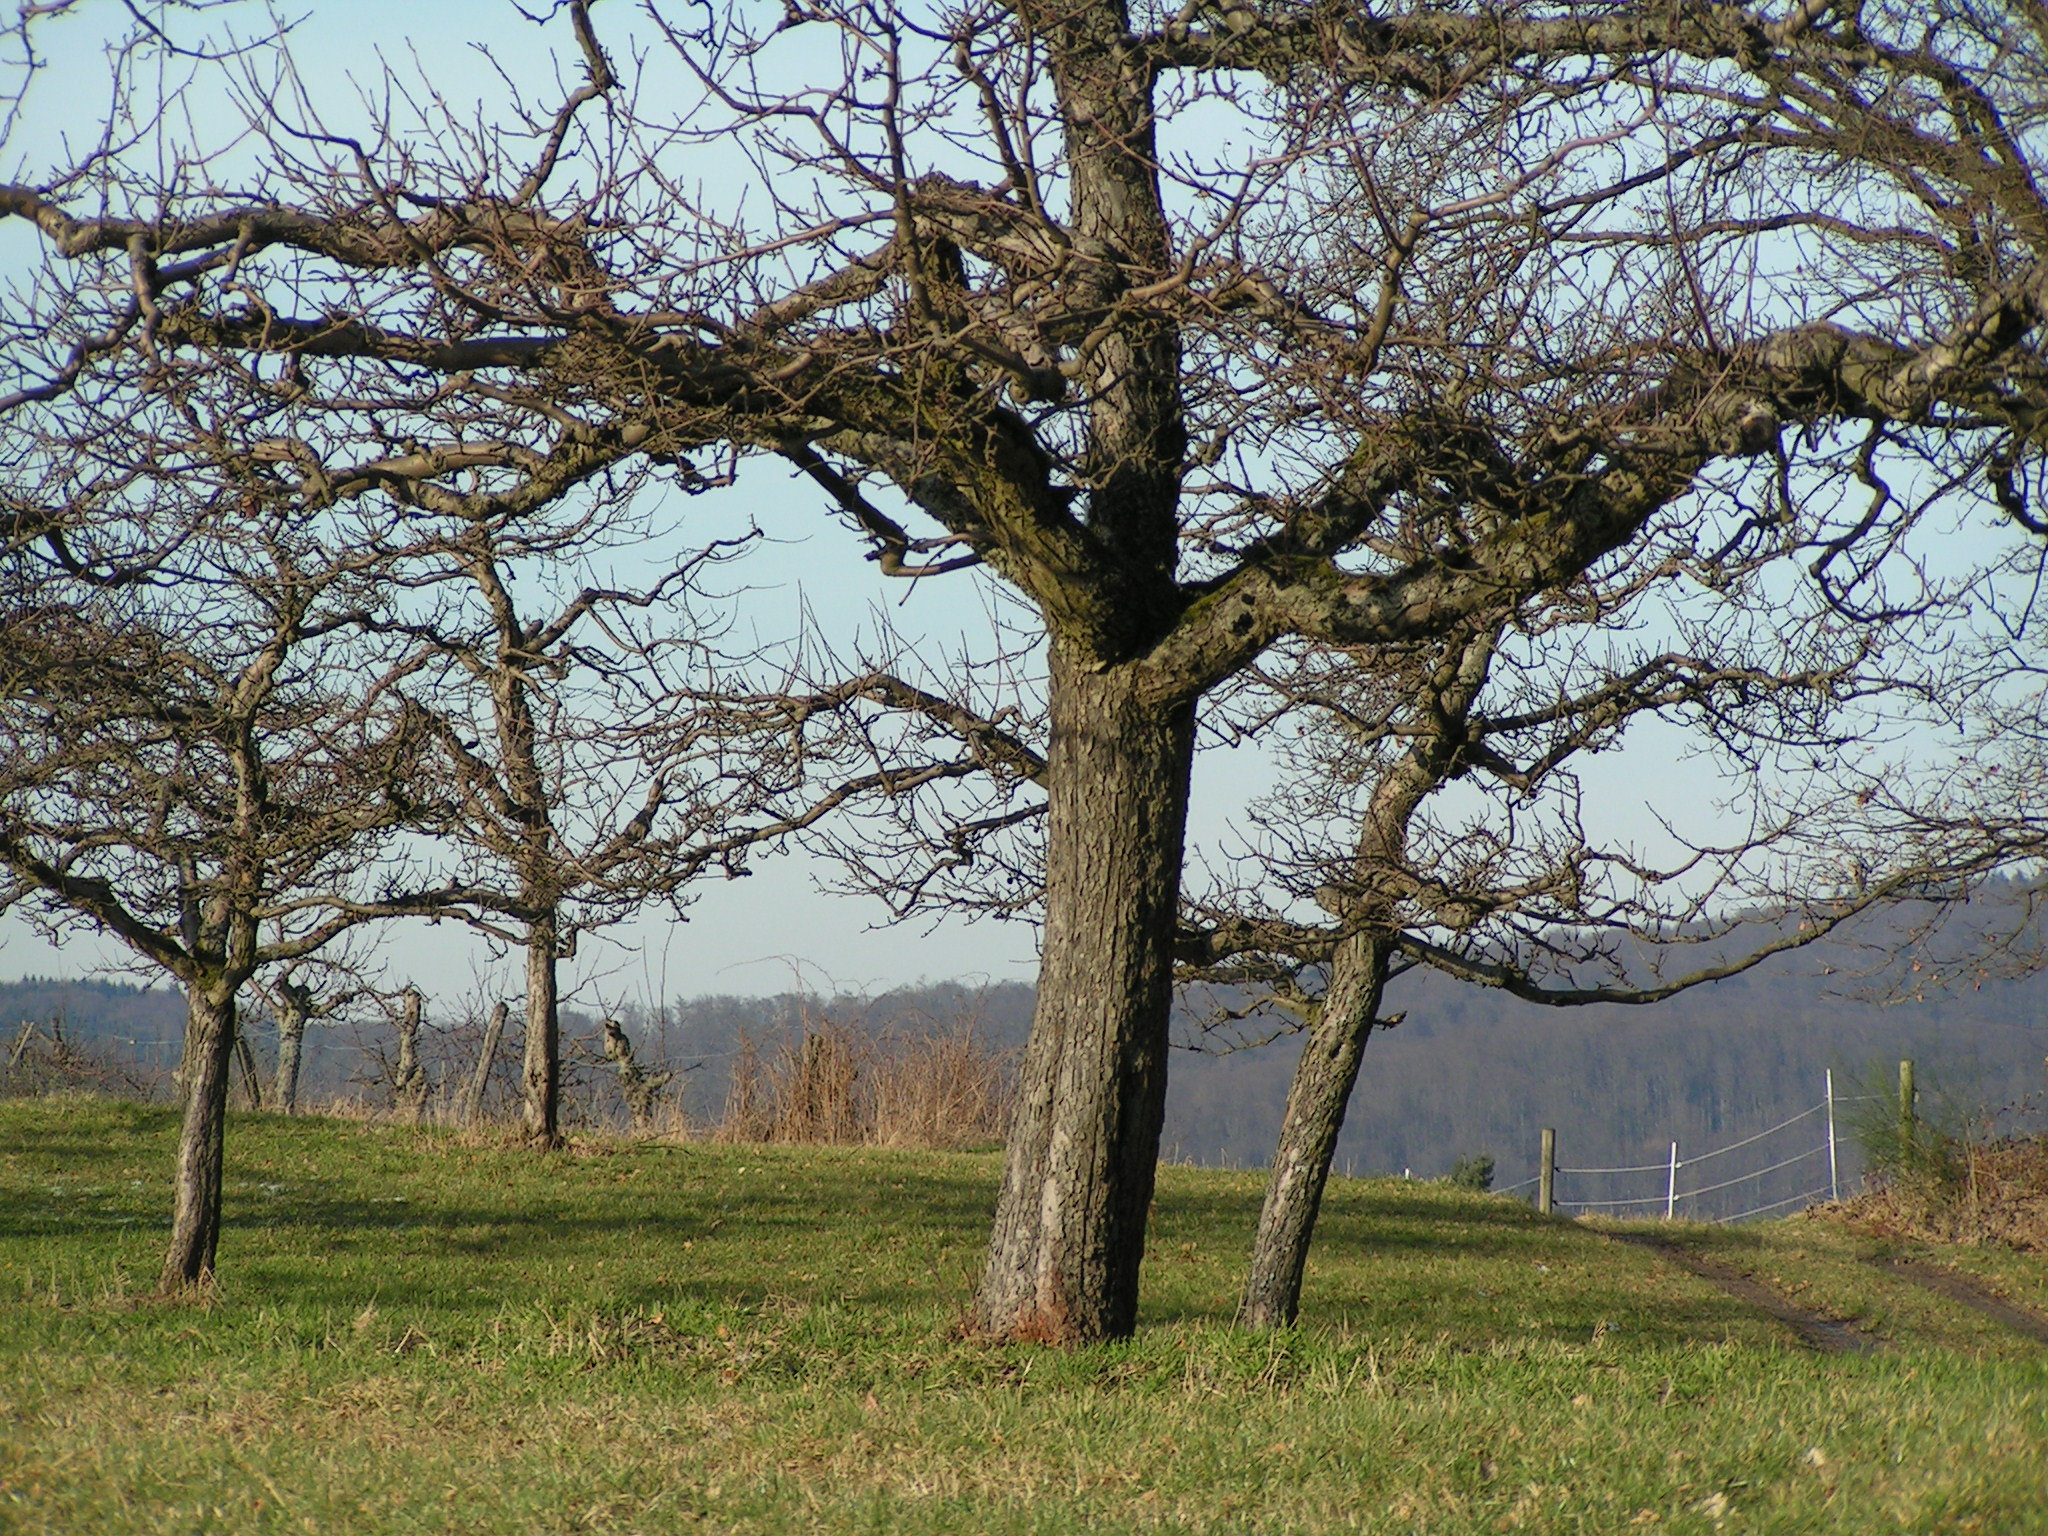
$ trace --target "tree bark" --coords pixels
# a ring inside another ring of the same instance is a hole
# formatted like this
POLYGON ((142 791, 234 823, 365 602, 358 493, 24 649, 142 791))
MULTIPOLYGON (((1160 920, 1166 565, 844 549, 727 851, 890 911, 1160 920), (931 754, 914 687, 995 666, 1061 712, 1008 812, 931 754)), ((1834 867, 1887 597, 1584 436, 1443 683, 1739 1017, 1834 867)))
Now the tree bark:
POLYGON ((1257 1330, 1291 1326, 1297 1318, 1306 1259, 1344 1117, 1383 993, 1392 946, 1382 934, 1357 934, 1337 945, 1325 995, 1294 1073, 1257 1230, 1240 1311, 1240 1322, 1257 1330))
POLYGON ((244 1088, 252 1110, 261 1111, 263 1106, 260 1076, 252 1048, 238 1021, 234 1045, 235 1058, 241 1070, 244 1088))
POLYGON ((462 1117, 464 1125, 475 1125, 481 1114, 481 1108, 495 1062, 508 1014, 507 1004, 500 1000, 493 1006, 487 1021, 475 1069, 462 1106, 462 1117))
POLYGON ((179 1142, 172 1238, 161 1276, 159 1290, 168 1296, 208 1284, 213 1276, 219 1234, 225 1123, 235 1031, 234 991, 219 984, 188 985, 188 1020, 180 1071, 185 1093, 185 1107, 179 1142))
POLYGON ((1135 1326, 1139 1270, 1163 1116, 1174 932, 1193 735, 1193 705, 1158 703, 1137 667, 1093 669, 1056 642, 1052 654, 1049 837, 1042 971, 976 1320, 992 1337, 1078 1344, 1129 1334, 1135 1326))
POLYGON ((429 1085, 419 1057, 419 1037, 423 999, 417 989, 408 987, 404 994, 399 1031, 399 1049, 394 1082, 395 1107, 408 1122, 416 1123, 422 1118, 429 1085))
POLYGON ((553 913, 530 924, 527 939, 527 982, 523 1080, 523 1122, 527 1139, 542 1149, 560 1146, 559 1115, 560 1084, 559 1007, 557 987, 558 925, 553 913))
POLYGON ((278 1010, 278 1052, 273 1081, 273 1096, 279 1109, 286 1115, 296 1115, 303 1040, 307 1022, 307 1012, 299 1002, 280 986, 278 1010))
MULTIPOLYGON (((624 1102, 633 1128, 638 1132, 651 1128, 654 1108, 661 1092, 673 1075, 667 1071, 648 1072, 637 1062, 632 1044, 618 1019, 607 1018, 602 1021, 604 1055, 615 1066, 624 1102)), ((818 1037, 810 1035, 805 1042, 807 1048, 818 1037)))

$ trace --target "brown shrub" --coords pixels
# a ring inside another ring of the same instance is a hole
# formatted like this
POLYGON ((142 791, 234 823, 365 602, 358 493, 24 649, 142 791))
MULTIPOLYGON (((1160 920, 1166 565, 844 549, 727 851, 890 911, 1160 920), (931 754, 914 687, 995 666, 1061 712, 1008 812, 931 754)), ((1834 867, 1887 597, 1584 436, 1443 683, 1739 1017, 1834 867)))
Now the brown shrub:
POLYGON ((1983 1144, 1958 1142, 1950 1165, 1937 1172, 1897 1172, 1840 1204, 1815 1208, 1814 1214, 1876 1236, 1973 1245, 1998 1245, 2025 1252, 2048 1252, 2048 1136, 2007 1138, 1983 1144))
POLYGON ((798 1033, 777 1043, 766 1054, 750 1036, 742 1035, 733 1061, 724 1115, 712 1134, 719 1140, 871 1145, 951 1149, 998 1144, 1006 1131, 1013 1065, 1007 1054, 987 1049, 969 1026, 930 1032, 870 1032, 835 1022, 808 1020, 798 1033))

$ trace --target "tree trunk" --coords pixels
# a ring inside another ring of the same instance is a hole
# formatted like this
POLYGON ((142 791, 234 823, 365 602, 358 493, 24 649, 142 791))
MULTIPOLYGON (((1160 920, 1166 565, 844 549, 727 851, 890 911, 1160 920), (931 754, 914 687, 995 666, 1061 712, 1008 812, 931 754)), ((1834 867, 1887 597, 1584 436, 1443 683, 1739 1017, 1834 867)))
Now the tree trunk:
POLYGON ((172 1240, 162 1270, 159 1290, 167 1296, 209 1283, 214 1269, 220 1222, 225 1123, 235 1031, 234 992, 217 984, 188 986, 188 1019, 180 1071, 186 1099, 178 1152, 172 1240))
POLYGON ((252 1048, 238 1023, 234 1045, 235 1057, 242 1074, 243 1085, 249 1101, 249 1108, 259 1112, 263 1107, 260 1077, 252 1048))
POLYGON ((1192 705, 1162 705, 1147 695, 1137 668, 1091 670, 1056 643, 1052 657, 1049 833, 1043 961, 977 1318, 983 1332, 1001 1338, 1080 1343, 1127 1335, 1135 1325, 1139 1271, 1164 1109, 1171 961, 1193 734, 1192 705))
POLYGON ((1377 784, 1363 821, 1352 875, 1357 887, 1345 911, 1354 931, 1336 945, 1324 999, 1292 1081, 1254 1246, 1239 1318, 1254 1329, 1291 1326, 1297 1317, 1306 1258, 1344 1117, 1387 981, 1405 873, 1409 824, 1421 805, 1456 770, 1472 708, 1488 677, 1497 632, 1489 628, 1469 636, 1447 650, 1431 675, 1425 706, 1409 723, 1415 733, 1407 753, 1377 784))
POLYGON ((499 1048, 508 1013, 507 1005, 501 1000, 493 1006, 487 1021, 474 1073, 462 1105, 462 1120, 465 1125, 474 1125, 480 1117, 482 1105, 499 1048))
POLYGON ((399 1031, 399 1052, 395 1071, 394 1092, 395 1106, 402 1117, 412 1124, 421 1120, 429 1085, 419 1057, 419 1038, 423 998, 417 989, 408 987, 404 993, 399 1031))
MULTIPOLYGON (((622 1095, 632 1127, 637 1131, 646 1131, 651 1127, 655 1105, 672 1074, 667 1071, 649 1072, 638 1064, 632 1044, 618 1019, 607 1018, 602 1021, 604 1056, 615 1065, 622 1095)), ((807 1048, 817 1036, 809 1036, 805 1042, 807 1048)))
POLYGON ((554 914, 529 925, 527 941, 527 983, 523 1083, 523 1118, 526 1137, 539 1148, 553 1148, 560 1145, 559 1118, 560 1081, 559 1014, 557 987, 558 926, 554 914))
POLYGON ((1291 1326, 1296 1320, 1307 1254, 1345 1114, 1383 993, 1391 950, 1383 935, 1360 933, 1342 941, 1335 952, 1328 986, 1292 1081, 1253 1248, 1239 1319, 1247 1326, 1261 1329, 1291 1326))
POLYGON ((286 1115, 296 1115, 303 1040, 307 1022, 306 1010, 280 987, 278 1011, 278 1051, 273 1082, 273 1096, 279 1109, 286 1115))

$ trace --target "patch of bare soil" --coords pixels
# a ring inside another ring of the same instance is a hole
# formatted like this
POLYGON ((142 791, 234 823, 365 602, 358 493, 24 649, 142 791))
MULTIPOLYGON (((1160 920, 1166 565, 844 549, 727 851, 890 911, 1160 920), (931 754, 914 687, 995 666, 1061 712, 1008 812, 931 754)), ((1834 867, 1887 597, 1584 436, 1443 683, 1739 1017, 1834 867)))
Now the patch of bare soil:
POLYGON ((1650 1248, 1785 1326, 1807 1347, 1823 1354, 1867 1354, 1881 1352, 1887 1347, 1883 1341, 1860 1331, 1846 1321, 1830 1318, 1796 1305, 1775 1291, 1721 1261, 1693 1252, 1680 1244, 1640 1233, 1615 1233, 1617 1239, 1650 1248))
POLYGON ((2007 1300, 1986 1289, 1971 1278, 1934 1264, 1912 1259, 1874 1259, 1870 1262, 1948 1299, 1972 1308, 2038 1343, 2048 1345, 2048 1318, 2032 1309, 2007 1300))

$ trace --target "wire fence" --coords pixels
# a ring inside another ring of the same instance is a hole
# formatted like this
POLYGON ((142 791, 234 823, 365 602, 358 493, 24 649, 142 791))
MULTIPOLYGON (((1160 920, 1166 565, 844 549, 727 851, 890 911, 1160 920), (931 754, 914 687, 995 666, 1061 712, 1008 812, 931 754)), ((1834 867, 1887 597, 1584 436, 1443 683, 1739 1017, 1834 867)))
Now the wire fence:
MULTIPOLYGON (((1830 1070, 1820 1100, 1768 1127, 1706 1151, 1685 1153, 1676 1139, 1670 1142, 1668 1156, 1656 1162, 1605 1167, 1552 1166, 1552 1209, 1575 1215, 1594 1214, 1628 1218, 1685 1218, 1726 1224, 1765 1217, 1841 1196, 1844 1175, 1838 1113, 1844 1106, 1876 1101, 1878 1095, 1837 1095, 1830 1070), (1750 1156, 1717 1165, 1716 1160, 1746 1152, 1750 1156)), ((1501 1194, 1538 1190, 1543 1174, 1501 1188, 1501 1194)))

